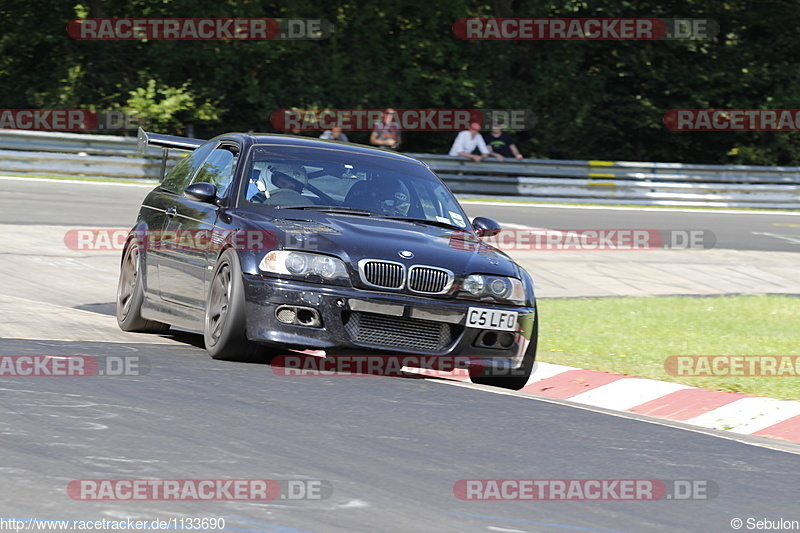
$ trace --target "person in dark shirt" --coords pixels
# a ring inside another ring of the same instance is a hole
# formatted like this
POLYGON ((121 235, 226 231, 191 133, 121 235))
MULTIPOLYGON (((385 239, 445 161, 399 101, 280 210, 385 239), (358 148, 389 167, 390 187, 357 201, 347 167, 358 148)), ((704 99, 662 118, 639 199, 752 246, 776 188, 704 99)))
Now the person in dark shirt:
POLYGON ((395 116, 395 110, 390 108, 384 111, 382 122, 374 122, 373 129, 369 141, 372 145, 380 147, 387 148, 394 150, 398 150, 402 141, 402 137, 398 128, 394 122, 395 116))
POLYGON ((503 131, 503 126, 500 124, 494 124, 491 129, 490 133, 484 135, 484 140, 491 153, 497 157, 500 162, 504 161, 506 157, 513 157, 517 159, 522 159, 523 157, 515 145, 512 136, 507 132, 503 131))

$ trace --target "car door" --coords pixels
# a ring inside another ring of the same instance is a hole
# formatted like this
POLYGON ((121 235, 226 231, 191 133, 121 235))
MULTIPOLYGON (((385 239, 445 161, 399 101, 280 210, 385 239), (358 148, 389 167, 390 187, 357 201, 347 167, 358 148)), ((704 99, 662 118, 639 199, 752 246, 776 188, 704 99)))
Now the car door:
MULTIPOLYGON (((218 203, 199 202, 182 194, 174 196, 171 210, 167 210, 167 218, 164 235, 173 240, 172 245, 164 248, 159 265, 159 276, 161 288, 161 296, 164 300, 197 310, 204 308, 208 271, 214 260, 216 252, 211 243, 211 238, 220 207, 218 203)), ((230 142, 222 142, 212 150, 194 175, 192 183, 213 183, 217 188, 219 197, 225 197, 232 180, 241 149, 235 144, 230 142)))
POLYGON ((143 206, 146 210, 147 230, 147 235, 140 237, 147 240, 146 249, 146 260, 145 265, 148 282, 148 292, 160 298, 161 290, 161 281, 159 275, 159 269, 165 249, 171 243, 162 239, 169 217, 175 204, 175 198, 182 193, 189 184, 200 166, 218 143, 210 142, 199 147, 180 160, 167 175, 159 186, 150 196, 147 204, 143 206))

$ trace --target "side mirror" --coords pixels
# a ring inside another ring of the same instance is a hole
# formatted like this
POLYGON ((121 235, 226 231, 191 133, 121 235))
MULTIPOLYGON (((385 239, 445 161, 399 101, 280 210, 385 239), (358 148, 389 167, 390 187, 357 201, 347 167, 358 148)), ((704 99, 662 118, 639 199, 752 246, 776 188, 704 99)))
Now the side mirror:
POLYGON ((502 229, 496 221, 485 217, 477 217, 473 219, 472 225, 479 237, 489 237, 497 235, 502 229))
POLYGON ((210 183, 206 183, 194 183, 190 185, 185 189, 184 196, 196 201, 207 203, 213 202, 217 196, 217 190, 216 186, 210 183))

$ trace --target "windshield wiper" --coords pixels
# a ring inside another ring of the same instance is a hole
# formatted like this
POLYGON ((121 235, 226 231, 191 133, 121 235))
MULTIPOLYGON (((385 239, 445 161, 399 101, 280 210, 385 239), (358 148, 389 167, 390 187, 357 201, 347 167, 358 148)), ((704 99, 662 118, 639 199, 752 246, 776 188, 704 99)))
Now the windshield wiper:
POLYGON ((462 228, 449 223, 436 220, 423 219, 400 216, 384 216, 383 218, 394 220, 405 221, 416 223, 441 227, 449 229, 453 229, 463 231, 468 231, 464 228, 462 228))
POLYGON ((282 208, 287 209, 310 210, 325 212, 348 214, 370 216, 383 216, 379 213, 377 213, 367 210, 354 208, 343 206, 315 205, 302 205, 300 206, 286 206, 282 208))
POLYGON ((387 215, 367 210, 342 206, 318 205, 287 206, 283 207, 285 209, 310 210, 325 212, 347 214, 369 216, 384 219, 403 221, 413 223, 429 225, 462 231, 468 231, 464 228, 456 226, 450 223, 434 220, 392 215, 387 215))

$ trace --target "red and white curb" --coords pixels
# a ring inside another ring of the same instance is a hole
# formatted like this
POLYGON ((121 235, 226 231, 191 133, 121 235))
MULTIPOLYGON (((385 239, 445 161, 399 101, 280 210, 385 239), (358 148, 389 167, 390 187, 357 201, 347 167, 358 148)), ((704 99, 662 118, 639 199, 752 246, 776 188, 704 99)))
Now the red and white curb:
MULTIPOLYGON (((525 386, 519 391, 556 399, 562 399, 597 407, 640 414, 672 420, 707 428, 785 440, 800 443, 800 402, 780 400, 737 393, 721 392, 674 383, 540 362, 536 362, 533 373, 525 386)), ((421 374, 466 382, 471 382, 465 369, 453 372, 415 371, 421 374)))
POLYGON ((528 382, 520 391, 552 398, 564 399, 593 406, 669 419, 703 427, 796 442, 800 442, 800 402, 789 401, 702 389, 674 383, 577 368, 547 363, 537 362, 535 370, 528 382))

